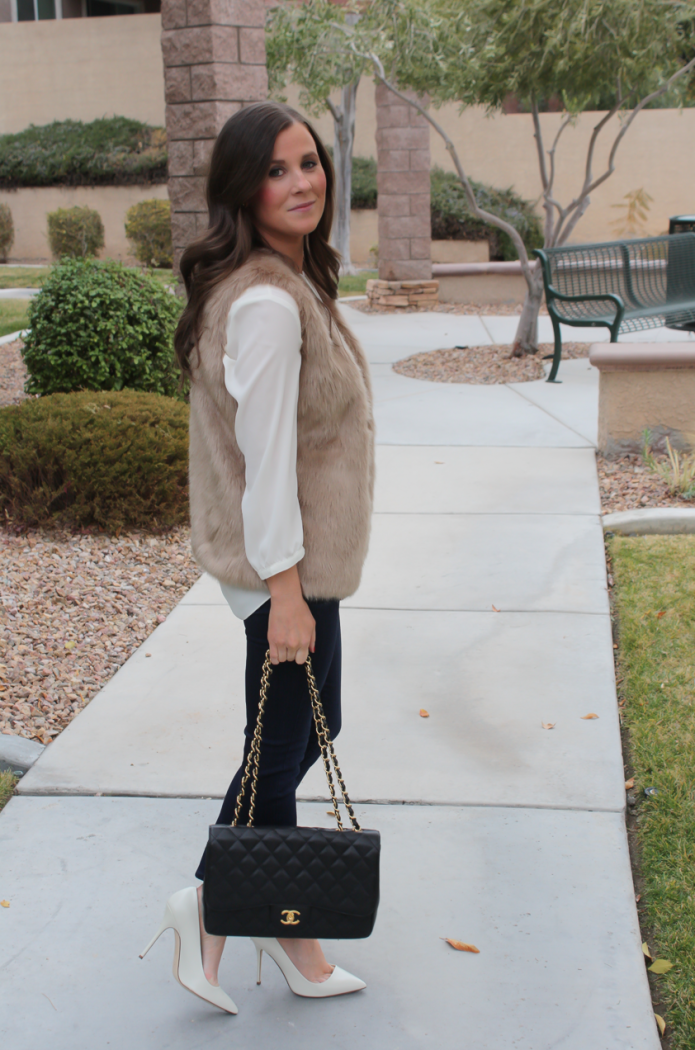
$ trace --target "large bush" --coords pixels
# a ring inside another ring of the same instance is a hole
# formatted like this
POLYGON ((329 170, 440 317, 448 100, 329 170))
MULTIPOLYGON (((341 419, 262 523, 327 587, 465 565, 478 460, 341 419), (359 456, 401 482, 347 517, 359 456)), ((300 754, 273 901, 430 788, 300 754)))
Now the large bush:
POLYGON ((14 241, 14 228, 11 210, 8 205, 0 202, 0 262, 6 262, 10 250, 14 241))
POLYGON ((351 193, 351 204, 352 208, 369 209, 375 209, 377 205, 377 163, 375 159, 371 158, 353 157, 351 193))
MULTIPOLYGON (((432 238, 440 239, 488 240, 491 259, 512 261, 519 257, 508 234, 474 217, 468 208, 463 187, 455 174, 436 167, 431 172, 431 200, 432 238)), ((528 250, 542 246, 543 240, 541 223, 530 202, 526 201, 511 189, 501 190, 471 180, 479 205, 484 209, 493 213, 506 220, 518 230, 528 250)))
POLYGON ((27 526, 54 524, 77 526, 97 525, 110 532, 129 527, 164 528, 188 521, 187 471, 188 467, 188 408, 183 402, 152 394, 123 391, 119 392, 56 394, 0 409, 0 512, 5 520, 27 526))
POLYGON ((112 261, 80 260, 65 259, 55 266, 30 306, 28 321, 31 330, 26 339, 23 354, 29 375, 25 388, 30 393, 43 395, 78 390, 120 390, 126 388, 176 397, 178 388, 178 371, 175 366, 172 344, 173 333, 181 310, 180 300, 150 276, 112 261))
POLYGON ((135 247, 135 257, 146 266, 166 268, 173 266, 173 254, 171 224, 171 208, 169 200, 149 199, 133 205, 126 214, 125 232, 127 237, 132 241, 135 247))
POLYGON ((100 118, 87 124, 74 120, 58 121, 42 126, 31 126, 22 132, 0 136, 0 188, 15 188, 25 186, 69 185, 109 185, 153 183, 165 182, 167 177, 166 131, 124 117, 100 118))
POLYGON ((67 257, 76 258, 83 258, 97 254, 104 245, 104 227, 99 213, 87 207, 74 206, 66 209, 62 208, 47 214, 48 236, 52 253, 55 258, 67 257))

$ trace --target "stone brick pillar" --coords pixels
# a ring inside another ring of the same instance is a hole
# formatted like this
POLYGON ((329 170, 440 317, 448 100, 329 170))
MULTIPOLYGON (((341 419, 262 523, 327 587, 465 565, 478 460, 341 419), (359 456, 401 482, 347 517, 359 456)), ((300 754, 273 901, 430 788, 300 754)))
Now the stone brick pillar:
POLYGON ((198 232, 207 226, 207 211, 204 198, 205 176, 213 142, 227 119, 244 105, 267 98, 267 79, 265 61, 264 29, 267 4, 262 0, 162 0, 162 49, 164 64, 169 173, 168 189, 171 205, 175 269, 183 249, 198 232))
POLYGON ((381 83, 376 89, 376 124, 378 202, 379 280, 371 283, 368 292, 370 299, 396 298, 408 300, 383 304, 397 306, 413 305, 414 299, 425 298, 428 302, 436 301, 438 284, 431 279, 430 158, 428 122, 415 109, 399 99, 381 83))

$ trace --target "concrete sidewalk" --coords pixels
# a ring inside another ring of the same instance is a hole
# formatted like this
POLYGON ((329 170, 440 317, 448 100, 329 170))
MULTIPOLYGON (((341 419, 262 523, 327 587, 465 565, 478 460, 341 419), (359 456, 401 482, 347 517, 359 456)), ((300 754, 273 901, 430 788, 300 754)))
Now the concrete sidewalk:
MULTIPOLYGON (((12 904, 2 915, 5 1001, 0 1029, 9 1045, 84 1050, 105 1046, 184 1050, 211 1045, 249 1047, 427 1048, 657 1050, 658 1040, 643 961, 623 819, 624 789, 594 451, 598 378, 585 359, 563 363, 561 387, 534 383, 481 388, 418 382, 392 373, 389 363, 411 351, 507 339, 510 319, 431 315, 373 317, 345 308, 373 364, 378 438, 378 477, 373 539, 361 589, 344 604, 344 727, 336 747, 361 820, 383 834, 383 895, 375 933, 368 941, 330 944, 328 956, 366 979, 367 991, 341 1000, 313 1002, 295 999, 271 964, 257 989, 249 944, 231 942, 221 980, 240 1007, 238 1018, 225 1017, 183 992, 171 978, 168 934, 141 964, 136 955, 155 928, 166 896, 191 880, 210 823, 239 757, 242 726, 243 632, 212 581, 203 577, 142 648, 44 753, 0 818, 4 865, 0 891, 12 904), (440 937, 455 937, 478 945, 479 956, 454 952, 440 937)), ((300 822, 330 825, 324 801, 302 803, 300 822)), ((316 767, 301 786, 303 799, 325 799, 325 783, 316 767)))

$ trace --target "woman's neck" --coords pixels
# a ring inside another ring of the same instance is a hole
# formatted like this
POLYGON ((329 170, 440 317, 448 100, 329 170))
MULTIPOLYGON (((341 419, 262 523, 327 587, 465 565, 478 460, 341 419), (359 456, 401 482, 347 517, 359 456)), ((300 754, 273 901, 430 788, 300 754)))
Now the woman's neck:
POLYGON ((303 271, 304 251, 304 237, 294 238, 284 237, 266 229, 260 229, 259 232, 269 247, 283 255, 289 259, 299 274, 303 271))

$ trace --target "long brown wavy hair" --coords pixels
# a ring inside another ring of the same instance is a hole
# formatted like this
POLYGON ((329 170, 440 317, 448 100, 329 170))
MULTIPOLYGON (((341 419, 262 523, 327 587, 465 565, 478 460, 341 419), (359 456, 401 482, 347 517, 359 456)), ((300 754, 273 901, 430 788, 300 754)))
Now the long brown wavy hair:
POLYGON ((304 271, 316 287, 329 311, 337 295, 340 256, 328 243, 333 220, 335 175, 330 156, 311 125, 291 107, 276 102, 263 102, 251 105, 234 114, 226 123, 217 138, 212 152, 206 190, 209 219, 208 229, 185 249, 181 257, 180 268, 187 294, 187 303, 175 332, 174 345, 182 376, 191 378, 191 355, 197 344, 205 303, 215 287, 245 262, 254 249, 271 250, 256 229, 247 204, 267 177, 277 136, 294 123, 302 123, 312 136, 326 179, 326 196, 323 214, 315 230, 304 238, 304 271))

